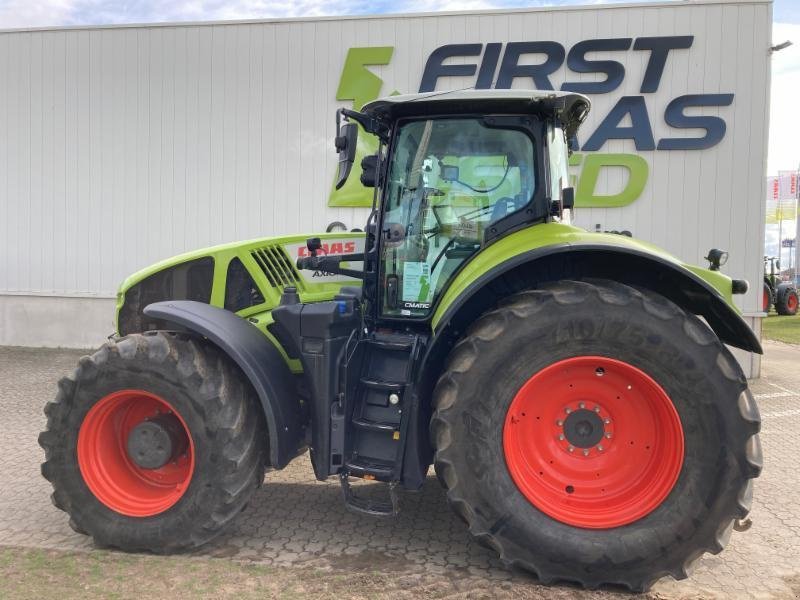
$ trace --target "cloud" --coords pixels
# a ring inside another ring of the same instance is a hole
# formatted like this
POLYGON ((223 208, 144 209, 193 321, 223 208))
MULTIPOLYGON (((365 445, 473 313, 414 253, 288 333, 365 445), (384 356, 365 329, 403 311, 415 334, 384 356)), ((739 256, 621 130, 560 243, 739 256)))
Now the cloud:
POLYGON ((765 231, 765 254, 772 256, 776 256, 778 251, 778 241, 779 229, 777 224, 774 225, 768 224, 765 231))
POLYGON ((31 2, 27 0, 8 0, 0 5, 0 27, 5 28, 32 27, 53 26, 69 24, 69 19, 75 8, 76 1, 72 0, 47 0, 40 2, 31 2))
POLYGON ((773 25, 773 36, 772 34, 773 46, 787 41, 791 41, 793 45, 772 54, 772 71, 773 75, 800 71, 800 24, 775 22, 773 25))
MULTIPOLYGON (((0 28, 77 25, 202 21, 324 16, 456 11, 539 6, 557 6, 585 4, 587 0, 441 0, 434 5, 427 0, 190 0, 163 2, 153 0, 43 0, 8 0, 0 10, 0 28)), ((596 5, 620 0, 592 0, 596 5)))
POLYGON ((778 44, 788 39, 794 42, 792 46, 772 54, 772 80, 771 89, 768 166, 768 174, 776 174, 780 170, 796 169, 800 161, 800 128, 797 124, 795 101, 797 90, 800 90, 800 24, 775 23, 773 27, 773 43, 778 44))
POLYGON ((131 2, 110 2, 106 0, 73 0, 74 8, 70 16, 70 24, 115 23, 134 23, 233 20, 263 18, 279 18, 305 16, 309 17, 336 14, 345 14, 354 6, 366 8, 366 3, 355 2, 312 0, 278 1, 264 0, 240 0, 234 1, 214 0, 162 2, 155 2, 151 0, 135 0, 131 2))

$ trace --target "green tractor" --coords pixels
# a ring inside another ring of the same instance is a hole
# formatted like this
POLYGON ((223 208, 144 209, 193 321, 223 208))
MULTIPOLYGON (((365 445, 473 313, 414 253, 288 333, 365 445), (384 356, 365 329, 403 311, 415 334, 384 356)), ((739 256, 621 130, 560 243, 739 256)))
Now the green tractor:
POLYGON ((117 334, 59 383, 58 396, 46 406, 47 428, 39 438, 47 456, 41 471, 52 484, 54 505, 68 513, 72 527, 102 545, 130 551, 174 552, 198 547, 220 533, 252 498, 268 470, 281 469, 308 449, 316 479, 339 478, 346 507, 364 514, 391 516, 401 509, 401 490, 419 490, 433 465, 451 506, 477 540, 497 553, 505 564, 525 568, 544 582, 569 581, 591 588, 610 583, 643 591, 664 574, 685 579, 690 564, 705 552, 718 553, 727 542, 735 521, 749 514, 754 480, 762 469, 758 411, 742 371, 725 344, 760 354, 760 344, 735 307, 731 295, 747 291, 747 282, 720 273, 720 250, 710 252, 711 269, 687 265, 661 250, 625 236, 586 231, 568 224, 575 199, 567 171, 570 144, 590 108, 587 98, 573 93, 503 90, 397 95, 337 113, 338 186, 345 182, 353 164, 359 129, 380 139, 379 152, 362 160, 362 184, 374 188, 374 203, 364 231, 267 238, 196 251, 159 263, 126 279, 118 292, 117 334), (353 477, 374 482, 351 487, 353 477))
POLYGON ((780 259, 776 257, 772 257, 764 256, 764 264, 765 268, 763 296, 763 311, 769 313, 771 307, 774 307, 778 315, 791 316, 796 315, 800 305, 800 301, 798 295, 798 290, 792 282, 788 281, 781 282, 776 273, 776 269, 780 271, 780 259))

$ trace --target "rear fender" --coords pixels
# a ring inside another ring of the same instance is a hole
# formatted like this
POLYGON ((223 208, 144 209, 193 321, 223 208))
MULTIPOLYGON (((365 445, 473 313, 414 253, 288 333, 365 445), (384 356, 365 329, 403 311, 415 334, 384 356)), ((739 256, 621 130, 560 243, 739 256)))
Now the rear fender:
POLYGON ((258 395, 266 421, 269 438, 269 458, 272 468, 281 469, 302 450, 305 442, 304 424, 294 378, 282 355, 272 342, 246 321, 230 311, 196 301, 182 300, 159 302, 148 305, 144 310, 145 315, 176 325, 206 338, 213 343, 238 365, 258 395))
MULTIPOLYGON (((648 289, 667 298, 688 312, 702 316, 722 342, 751 352, 762 353, 760 342, 752 330, 719 290, 692 270, 659 255, 631 247, 587 243, 546 246, 520 253, 494 266, 472 281, 447 308, 435 325, 437 337, 449 329, 459 329, 509 294, 522 289, 531 289, 542 283, 563 279, 608 279, 636 287, 648 289)), ((714 271, 715 276, 725 279, 730 287, 730 280, 714 271)))

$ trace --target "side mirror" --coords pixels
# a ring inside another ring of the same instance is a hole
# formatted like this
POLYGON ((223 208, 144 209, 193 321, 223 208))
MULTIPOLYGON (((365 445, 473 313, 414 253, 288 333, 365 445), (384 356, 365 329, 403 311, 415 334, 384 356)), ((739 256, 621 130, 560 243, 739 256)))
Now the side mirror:
POLYGON ((570 154, 573 152, 580 150, 580 147, 577 135, 574 134, 567 139, 568 150, 570 154))
POLYGON ((338 175, 336 185, 336 190, 340 189, 346 182, 351 170, 355 157, 358 133, 358 127, 356 123, 348 122, 340 125, 340 112, 337 110, 337 134, 335 140, 335 148, 339 155, 338 164, 338 175))
POLYGON ((370 187, 374 188, 376 186, 377 178, 378 155, 367 155, 361 162, 361 168, 362 170, 360 178, 361 184, 366 187, 370 187))

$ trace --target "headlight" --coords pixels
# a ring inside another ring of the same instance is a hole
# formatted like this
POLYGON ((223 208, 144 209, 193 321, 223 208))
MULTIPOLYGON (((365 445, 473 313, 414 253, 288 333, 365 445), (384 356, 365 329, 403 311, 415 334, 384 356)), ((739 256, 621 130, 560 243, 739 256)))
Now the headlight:
POLYGON ((726 263, 728 259, 728 252, 717 249, 710 249, 708 255, 704 258, 710 262, 709 268, 713 271, 718 271, 722 265, 726 263))

